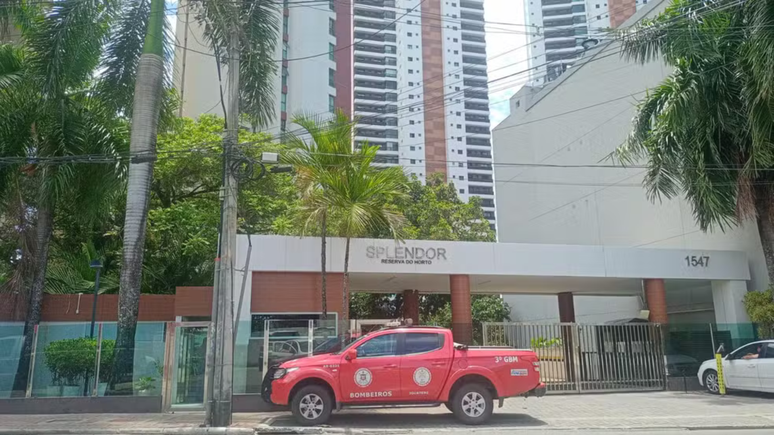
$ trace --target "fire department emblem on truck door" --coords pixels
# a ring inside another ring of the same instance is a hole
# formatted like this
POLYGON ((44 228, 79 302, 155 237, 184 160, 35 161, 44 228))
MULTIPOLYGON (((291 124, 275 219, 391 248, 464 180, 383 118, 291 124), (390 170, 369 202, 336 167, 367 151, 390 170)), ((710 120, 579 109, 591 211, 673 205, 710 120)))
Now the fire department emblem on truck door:
POLYGON ((372 376, 371 372, 367 369, 363 368, 356 371, 354 378, 355 383, 361 387, 366 387, 370 385, 372 381, 372 376))
POLYGON ((416 384, 421 387, 428 385, 431 381, 431 372, 427 368, 423 367, 418 367, 415 371, 413 375, 413 379, 416 384))

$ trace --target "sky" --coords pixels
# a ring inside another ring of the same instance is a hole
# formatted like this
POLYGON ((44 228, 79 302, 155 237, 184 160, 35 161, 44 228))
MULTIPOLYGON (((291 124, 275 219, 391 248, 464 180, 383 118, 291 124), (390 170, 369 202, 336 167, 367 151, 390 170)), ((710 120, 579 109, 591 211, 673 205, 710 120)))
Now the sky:
MULTIPOLYGON (((523 0, 484 0, 485 11, 488 69, 488 81, 492 81, 527 69, 527 36, 524 34, 530 30, 525 24, 525 10, 523 0)), ((521 88, 526 81, 527 73, 521 73, 490 85, 489 93, 490 107, 490 119, 492 127, 500 123, 509 113, 509 98, 521 88)))

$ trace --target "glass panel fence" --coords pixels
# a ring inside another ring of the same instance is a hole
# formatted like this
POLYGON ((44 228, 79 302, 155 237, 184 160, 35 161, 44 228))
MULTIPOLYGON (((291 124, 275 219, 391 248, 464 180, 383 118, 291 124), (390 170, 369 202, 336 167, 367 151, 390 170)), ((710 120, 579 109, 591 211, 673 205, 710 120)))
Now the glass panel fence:
MULTIPOLYGON (((14 397, 23 397, 26 393, 26 381, 14 388, 17 372, 19 368, 20 359, 25 359, 29 361, 29 355, 25 358, 20 358, 22 352, 24 337, 24 323, 10 323, 2 322, 0 325, 0 399, 14 397)), ((24 370, 28 372, 29 365, 25 364, 27 368, 24 370)), ((24 377, 29 376, 25 372, 24 377)))
MULTIPOLYGON (((90 337, 90 323, 44 323, 39 325, 32 378, 31 396, 36 397, 78 397, 96 395, 101 396, 106 395, 108 386, 113 376, 116 329, 116 323, 105 323, 97 325, 94 337, 90 337)), ((116 383, 116 389, 112 394, 131 395, 161 395, 161 371, 164 363, 164 338, 165 324, 161 322, 139 322, 137 326, 132 354, 132 372, 116 383)))

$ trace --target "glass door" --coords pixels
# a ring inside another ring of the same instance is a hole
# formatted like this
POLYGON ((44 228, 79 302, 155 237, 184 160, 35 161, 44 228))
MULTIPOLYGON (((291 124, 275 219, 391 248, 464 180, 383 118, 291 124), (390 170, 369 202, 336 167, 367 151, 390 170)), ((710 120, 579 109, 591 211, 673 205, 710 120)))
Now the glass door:
POLYGON ((175 328, 175 345, 171 384, 171 407, 179 409, 193 409, 204 408, 206 353, 208 326, 196 325, 197 326, 182 325, 175 328))

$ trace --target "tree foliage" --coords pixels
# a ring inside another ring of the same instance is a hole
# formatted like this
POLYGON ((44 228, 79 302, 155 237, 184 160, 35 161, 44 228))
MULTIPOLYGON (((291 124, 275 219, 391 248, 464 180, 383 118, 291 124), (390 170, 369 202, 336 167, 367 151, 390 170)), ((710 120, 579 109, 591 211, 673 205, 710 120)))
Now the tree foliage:
POLYGON ((761 292, 748 292, 743 299, 745 309, 751 321, 757 324, 761 338, 774 338, 774 287, 770 287, 768 290, 761 292))

